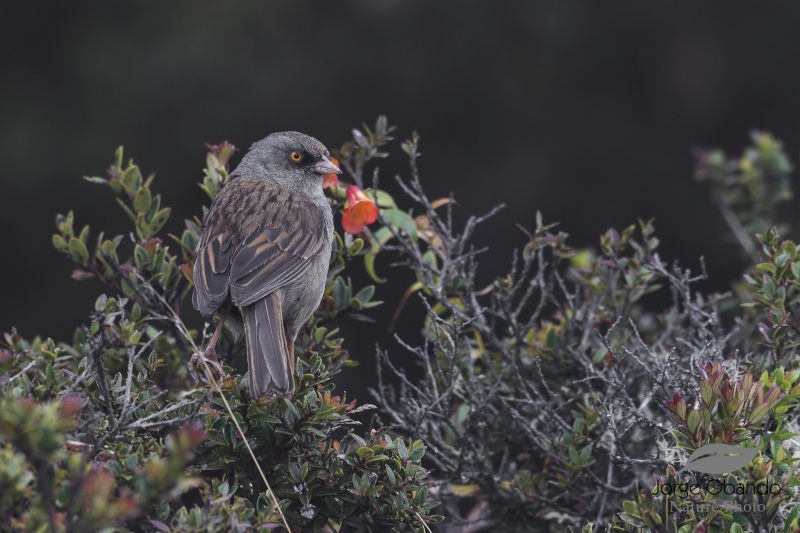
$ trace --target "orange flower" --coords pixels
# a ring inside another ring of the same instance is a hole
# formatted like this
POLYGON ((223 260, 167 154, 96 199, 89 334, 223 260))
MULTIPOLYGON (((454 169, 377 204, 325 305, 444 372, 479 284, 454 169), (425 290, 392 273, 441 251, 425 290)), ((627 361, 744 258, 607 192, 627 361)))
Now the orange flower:
MULTIPOLYGON (((323 189, 335 186, 338 182, 337 174, 326 174, 323 178, 323 189)), ((339 163, 336 158, 330 157, 329 159, 338 169, 339 163)))
POLYGON ((377 219, 378 213, 378 208, 357 186, 353 185, 346 190, 348 205, 344 211, 342 219, 342 226, 346 232, 354 235, 360 233, 363 229, 365 225, 373 223, 377 219))

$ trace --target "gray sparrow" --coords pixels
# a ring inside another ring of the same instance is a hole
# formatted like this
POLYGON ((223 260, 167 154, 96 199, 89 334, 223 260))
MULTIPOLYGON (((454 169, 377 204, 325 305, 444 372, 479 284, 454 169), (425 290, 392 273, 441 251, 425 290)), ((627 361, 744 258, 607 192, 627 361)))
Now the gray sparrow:
POLYGON ((297 132, 282 132, 273 134, 253 144, 212 203, 204 222, 203 233, 195 254, 193 306, 204 316, 220 315, 221 319, 204 355, 216 360, 215 347, 224 322, 242 322, 247 346, 250 391, 254 397, 273 394, 288 396, 294 392, 294 344, 297 333, 320 303, 325 287, 333 237, 333 214, 323 191, 323 175, 341 172, 330 160, 329 151, 316 139, 297 132))

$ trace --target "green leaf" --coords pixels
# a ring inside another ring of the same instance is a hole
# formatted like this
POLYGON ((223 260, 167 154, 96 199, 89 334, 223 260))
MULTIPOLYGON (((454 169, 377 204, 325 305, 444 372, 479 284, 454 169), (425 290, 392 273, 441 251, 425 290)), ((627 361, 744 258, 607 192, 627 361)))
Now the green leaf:
POLYGON ((158 233, 167 221, 171 213, 171 208, 167 207, 158 211, 150 222, 151 235, 158 233))
POLYGON ((775 266, 770 263, 761 263, 755 266, 755 271, 760 274, 775 274, 776 270, 775 266))
POLYGON ((89 225, 86 225, 82 230, 79 236, 79 239, 86 245, 88 244, 88 240, 90 231, 90 229, 89 225))
POLYGON ((164 288, 167 288, 169 284, 173 273, 177 258, 175 255, 169 261, 164 263, 162 270, 163 277, 162 278, 161 283, 164 288))
POLYGON ((398 456, 399 454, 402 459, 408 459, 409 457, 408 451, 402 439, 398 439, 396 442, 398 456))
POLYGON ((131 454, 125 459, 124 463, 127 469, 133 470, 139 463, 139 458, 137 454, 131 454))
POLYGON ((757 423, 761 421, 769 412, 770 408, 770 404, 763 404, 753 409, 753 410, 747 418, 750 423, 757 423))
POLYGON ((592 449, 592 445, 590 444, 583 448, 579 455, 579 458, 583 464, 587 463, 589 459, 592 449))
POLYGON ((391 485, 393 486, 397 484, 397 481, 395 473, 391 466, 387 464, 385 467, 387 477, 391 485))
POLYGON ((146 216, 148 220, 152 220, 156 213, 160 210, 161 200, 161 196, 162 195, 158 194, 153 197, 151 204, 149 208, 146 212, 146 216))
POLYGON ((382 216, 386 222, 397 230, 404 230, 415 242, 418 238, 416 226, 413 219, 406 213, 398 209, 388 209, 381 212, 382 216))
POLYGON ((135 193, 140 186, 141 185, 142 177, 137 165, 130 165, 123 173, 120 178, 120 181, 123 185, 129 194, 135 193))
POLYGON ((794 274, 795 279, 800 280, 800 263, 794 262, 791 265, 791 269, 793 276, 794 274))
POLYGON ((145 213, 139 212, 136 217, 135 223, 137 236, 141 239, 149 239, 152 234, 151 227, 147 222, 145 217, 145 213))
POLYGON ((94 307, 96 311, 101 312, 103 311, 108 301, 108 299, 107 295, 103 294, 101 294, 96 300, 95 305, 94 307))
POLYGON ((645 527, 645 523, 637 516, 633 516, 626 513, 622 513, 617 515, 624 521, 636 527, 640 527, 641 528, 645 527))
POLYGON ((358 146, 365 150, 369 149, 369 142, 366 138, 360 131, 356 129, 352 129, 352 135, 354 139, 358 146))
POLYGON ((427 486, 424 486, 419 489, 415 495, 413 500, 415 505, 419 506, 424 504, 427 499, 428 495, 428 491, 427 486))
POLYGON ((687 421, 687 426, 690 432, 694 433, 699 425, 700 421, 700 413, 696 410, 692 410, 689 414, 687 421))
POLYGON ((364 257, 365 267, 372 280, 378 283, 383 283, 387 281, 385 278, 378 277, 374 269, 374 264, 376 256, 382 245, 388 242, 392 238, 392 234, 389 228, 383 227, 374 233, 370 250, 364 257))
POLYGON ((363 457, 367 455, 374 455, 374 453, 376 453, 371 450, 373 449, 368 446, 363 446, 356 450, 356 452, 359 457, 363 457))
POLYGON ((347 255, 351 257, 356 255, 362 250, 364 246, 364 242, 361 238, 357 238, 352 242, 347 251, 347 255))
POLYGON ((381 278, 376 274, 375 269, 375 261, 376 255, 370 251, 369 253, 365 254, 364 259, 365 268, 367 272, 371 279, 377 283, 384 283, 388 280, 385 278, 381 278))
POLYGON ((72 237, 69 242, 69 251, 72 259, 80 264, 85 266, 88 262, 89 258, 89 254, 88 250, 83 242, 79 239, 75 237, 72 237))
POLYGON ((363 304, 370 302, 375 292, 375 288, 372 284, 361 289, 354 297, 354 298, 358 300, 363 304))
POLYGON ((133 204, 136 211, 142 212, 146 212, 150 207, 152 200, 152 196, 151 192, 148 188, 142 187, 137 190, 137 191, 134 197, 133 204))
POLYGON ((121 171, 122 166, 123 162, 123 147, 121 144, 115 151, 115 167, 116 169, 121 171))
POLYGON ((790 511, 788 515, 784 524, 784 533, 790 533, 794 527, 798 525, 796 522, 800 513, 800 504, 796 504, 790 511))
POLYGON ((421 460, 425 453, 426 448, 423 446, 412 450, 408 456, 409 461, 413 462, 417 462, 421 460))
POLYGON ((151 263, 151 259, 143 247, 136 243, 134 250, 134 258, 137 268, 142 269, 151 263))
POLYGON ((370 191, 371 194, 367 195, 374 198, 377 205, 382 208, 396 208, 397 206, 391 195, 382 190, 370 191))
POLYGON ((102 247, 105 252, 110 255, 115 254, 120 242, 122 241, 123 237, 122 235, 117 235, 114 239, 110 240, 104 242, 102 247))
POLYGON ((711 405, 711 400, 713 396, 713 391, 710 383, 703 379, 700 383, 700 389, 701 397, 705 405, 711 405))
POLYGON ((424 253, 422 259, 427 263, 431 265, 435 268, 438 268, 438 261, 436 253, 433 249, 430 249, 424 253))
POLYGON ((131 298, 135 296, 135 292, 129 283, 125 280, 121 280, 121 287, 123 291, 124 292, 122 293, 131 298))
POLYGON ((60 252, 68 252, 69 248, 67 241, 60 235, 54 233, 52 237, 52 242, 55 248, 60 252))
POLYGON ((334 286, 331 294, 337 306, 341 309, 343 309, 347 307, 349 303, 350 297, 349 291, 347 289, 347 285, 341 277, 337 277, 334 281, 334 286))
POLYGON ((361 314, 356 312, 351 311, 345 316, 348 318, 362 322, 373 323, 375 322, 375 319, 366 315, 361 314))

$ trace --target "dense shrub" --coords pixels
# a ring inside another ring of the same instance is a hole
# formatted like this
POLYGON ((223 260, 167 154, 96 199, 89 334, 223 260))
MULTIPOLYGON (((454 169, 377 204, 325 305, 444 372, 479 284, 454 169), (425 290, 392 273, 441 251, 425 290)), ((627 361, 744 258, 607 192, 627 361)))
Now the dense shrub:
MULTIPOLYGON (((185 364, 210 331, 188 331, 177 313, 191 290, 193 254, 202 226, 202 216, 187 222, 182 236, 159 236, 170 213, 133 163, 124 164, 121 148, 107 178, 86 178, 109 187, 133 225, 132 242, 75 229, 73 213, 58 217, 53 246, 76 262, 75 279, 99 278, 110 287, 69 344, 8 334, 0 355, 0 531, 251 531, 289 527, 294 531, 478 531, 493 528, 504 531, 798 531, 795 411, 800 399, 800 322, 800 253, 794 243, 780 238, 779 205, 791 198, 790 165, 778 140, 759 132, 741 158, 730 159, 720 151, 697 151, 697 178, 710 184, 714 201, 753 265, 729 293, 705 295, 694 289, 706 272, 695 273, 660 258, 652 220, 604 233, 596 250, 571 248, 565 235, 537 216, 536 228, 524 229, 509 271, 484 288, 474 286, 481 249, 472 244, 473 231, 499 208, 458 225, 453 198, 431 200, 425 195, 417 167, 418 137, 401 144, 410 162, 410 178, 396 178, 415 208, 405 210, 379 186, 376 166, 368 188, 364 176, 384 153, 392 131, 382 116, 373 129, 358 130, 335 154, 350 177, 379 208, 378 220, 355 235, 337 232, 324 300, 297 340, 296 394, 290 399, 252 399, 241 375, 243 341, 226 330, 218 350, 230 373, 217 383, 207 367, 193 370, 185 364), (377 284, 376 256, 387 253, 417 275, 406 296, 420 299, 426 312, 421 339, 398 339, 423 369, 423 379, 413 380, 381 349, 372 430, 359 435, 352 413, 373 407, 333 395, 332 375, 352 363, 331 320, 342 317, 368 322, 376 287, 357 288, 341 274, 361 257, 366 272, 377 284), (691 453, 712 442, 752 449, 750 464, 722 477, 682 468, 691 453), (775 494, 713 494, 706 483, 715 479, 734 487, 761 483, 779 488, 775 494), (670 293, 672 304, 661 312, 648 308, 643 299, 657 290, 670 293), (701 487, 686 494, 658 490, 683 483, 701 487)), ((232 145, 210 146, 202 188, 213 199, 225 182, 232 145)), ((328 191, 333 210, 347 210, 346 189, 341 182, 328 191)))
POLYGON ((778 531, 796 531, 800 506, 795 507, 798 451, 792 418, 800 396, 800 371, 797 359, 800 263, 795 243, 781 240, 775 228, 778 204, 790 199, 789 163, 779 143, 767 134, 753 133, 754 145, 741 158, 730 160, 720 151, 698 152, 697 178, 713 183, 715 200, 745 249, 760 261, 732 293, 703 295, 693 287, 706 276, 703 267, 698 275, 660 258, 652 220, 602 234, 597 251, 569 248, 565 237, 539 218, 520 254, 515 252, 509 272, 484 289, 474 286, 478 252, 467 241, 482 218, 471 218, 460 232, 425 199, 415 165, 416 144, 405 145, 411 158, 411 180, 401 185, 418 204, 440 243, 423 250, 414 239, 398 236, 393 247, 416 272, 428 314, 424 342, 405 344, 426 371, 421 383, 411 382, 384 352, 378 353, 385 369, 401 380, 397 389, 381 383, 376 393, 385 423, 426 443, 428 460, 436 467, 435 496, 443 502, 448 522, 470 532, 496 526, 505 531, 562 531, 574 526, 591 532, 596 524, 627 531, 778 531), (712 442, 755 448, 754 461, 724 479, 734 485, 761 483, 776 487, 776 494, 713 494, 716 484, 689 497, 653 495, 663 483, 704 483, 717 478, 688 470, 676 473, 686 454, 712 442), (645 294, 669 290, 673 304, 657 313, 641 303, 645 294))
MULTIPOLYGON (((283 526, 285 518, 294 531, 352 530, 420 530, 439 519, 430 515, 428 471, 420 465, 425 449, 423 443, 389 435, 389 428, 375 428, 361 437, 350 414, 375 407, 334 395, 331 376, 350 362, 337 330, 324 325, 340 315, 369 321, 360 311, 374 306, 374 286, 356 290, 340 276, 347 260, 362 251, 364 241, 337 235, 324 300, 297 339, 297 391, 292 399, 252 399, 240 375, 222 378, 219 391, 185 364, 204 335, 186 329, 176 312, 191 292, 193 254, 203 224, 200 217, 188 221, 182 236, 158 237, 171 212, 152 191, 153 176, 145 179, 134 163, 124 163, 121 147, 107 178, 86 178, 109 187, 135 227, 130 246, 122 235, 111 239, 75 228, 73 213, 58 216, 53 245, 77 264, 74 279, 99 278, 109 286, 111 296, 100 295, 88 320, 76 331, 71 345, 38 338, 28 342, 12 331, 0 352, 0 465, 0 531, 95 531, 115 525, 119 531, 252 531, 283 526), (281 512, 274 507, 265 480, 278 498, 281 512), (265 475, 263 479, 244 442, 245 438, 265 475)), ((234 149, 227 143, 210 147, 202 188, 213 199, 227 178, 227 163, 234 149)), ((244 342, 225 334, 217 352, 235 367, 244 342)), ((330 194, 334 209, 340 209, 346 193, 339 185, 330 194)), ((361 148, 350 147, 348 152, 355 158, 361 148)), ((382 120, 379 135, 389 134, 382 120)), ((364 162, 375 153, 359 156, 364 162)))

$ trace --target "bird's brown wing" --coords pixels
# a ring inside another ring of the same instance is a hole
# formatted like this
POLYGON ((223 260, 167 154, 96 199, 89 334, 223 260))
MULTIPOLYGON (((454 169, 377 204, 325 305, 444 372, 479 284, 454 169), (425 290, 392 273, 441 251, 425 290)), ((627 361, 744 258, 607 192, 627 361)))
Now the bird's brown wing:
POLYGON ((310 259, 321 250, 325 237, 324 216, 320 208, 296 193, 257 178, 239 177, 228 182, 214 201, 206 219, 206 225, 198 250, 194 273, 195 289, 195 308, 208 317, 225 302, 229 290, 234 304, 241 307, 247 306, 296 279, 310 266, 310 259))

